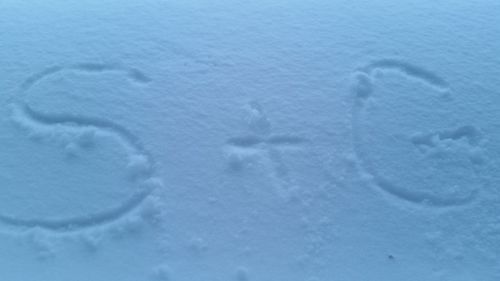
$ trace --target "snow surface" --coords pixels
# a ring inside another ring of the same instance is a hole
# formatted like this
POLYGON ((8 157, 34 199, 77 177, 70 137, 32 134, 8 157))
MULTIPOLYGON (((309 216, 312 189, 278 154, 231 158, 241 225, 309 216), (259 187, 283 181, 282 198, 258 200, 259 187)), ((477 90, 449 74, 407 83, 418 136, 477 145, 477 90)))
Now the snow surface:
POLYGON ((0 0, 0 281, 138 281, 142 280, 217 281, 321 281, 412 280, 487 281, 500 280, 500 1, 418 0, 205 1, 133 0, 48 0, 28 1, 0 0))

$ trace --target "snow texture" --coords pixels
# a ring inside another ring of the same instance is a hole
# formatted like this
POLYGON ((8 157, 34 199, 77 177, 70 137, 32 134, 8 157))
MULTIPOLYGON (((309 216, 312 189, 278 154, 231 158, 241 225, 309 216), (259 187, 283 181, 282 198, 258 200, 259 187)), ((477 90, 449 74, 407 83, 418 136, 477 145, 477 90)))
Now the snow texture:
POLYGON ((208 281, 361 281, 368 280, 401 281, 500 281, 500 35, 500 2, 489 0, 468 1, 314 0, 310 1, 146 0, 58 0, 28 1, 0 0, 0 280, 19 281, 208 281))

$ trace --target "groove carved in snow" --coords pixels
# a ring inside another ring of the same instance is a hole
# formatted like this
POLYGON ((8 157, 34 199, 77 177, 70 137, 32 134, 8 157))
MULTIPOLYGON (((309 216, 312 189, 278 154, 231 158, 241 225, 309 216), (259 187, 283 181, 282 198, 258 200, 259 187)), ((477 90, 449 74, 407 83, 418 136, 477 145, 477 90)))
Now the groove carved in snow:
POLYGON ((20 183, 14 188, 3 188, 9 197, 20 202, 26 202, 23 207, 9 209, 7 204, 0 208, 0 222, 9 227, 22 228, 40 228, 55 231, 71 231, 104 224, 116 221, 138 207, 153 190, 161 185, 161 181, 156 177, 155 164, 151 154, 142 145, 140 138, 123 126, 102 116, 94 117, 65 112, 63 108, 55 112, 44 112, 24 100, 24 96, 39 83, 54 76, 70 72, 93 74, 97 80, 110 72, 121 73, 133 83, 147 83, 152 80, 139 70, 115 65, 84 63, 66 67, 52 67, 31 76, 21 84, 22 95, 17 100, 12 102, 12 119, 25 137, 31 139, 34 147, 34 159, 44 159, 34 164, 40 169, 30 172, 35 180, 28 180, 27 184, 20 183), (53 157, 42 155, 45 148, 52 147, 53 157), (88 190, 79 190, 76 186, 83 186, 88 190), (67 156, 58 157, 57 152, 67 156))
POLYGON ((287 165, 284 154, 288 151, 295 151, 302 150, 309 140, 300 136, 272 134, 271 124, 259 103, 255 102, 248 103, 249 117, 247 121, 250 133, 245 135, 229 138, 226 141, 225 149, 229 160, 229 166, 232 171, 239 171, 258 158, 268 171, 271 180, 276 189, 276 192, 279 196, 288 200, 293 197, 296 190, 298 188, 290 169, 287 165))
POLYGON ((453 113, 454 104, 450 85, 436 73, 406 62, 393 59, 383 59, 359 68, 355 73, 353 89, 354 97, 352 116, 354 149, 364 172, 368 173, 371 182, 392 199, 428 207, 448 207, 468 205, 476 199, 481 189, 482 151, 483 138, 480 128, 470 124, 459 125, 458 117, 453 113))

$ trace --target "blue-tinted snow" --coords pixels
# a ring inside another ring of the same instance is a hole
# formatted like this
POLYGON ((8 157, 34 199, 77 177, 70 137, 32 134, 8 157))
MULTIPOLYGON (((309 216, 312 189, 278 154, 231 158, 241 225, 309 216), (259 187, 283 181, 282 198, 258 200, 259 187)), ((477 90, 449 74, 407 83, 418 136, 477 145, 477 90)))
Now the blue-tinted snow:
POLYGON ((47 280, 53 281, 226 280, 244 281, 469 280, 491 281, 500 279, 500 132, 499 127, 500 1, 395 1, 385 0, 363 1, 264 1, 68 0, 27 1, 1 0, 0 5, 0 280, 18 281, 47 280))

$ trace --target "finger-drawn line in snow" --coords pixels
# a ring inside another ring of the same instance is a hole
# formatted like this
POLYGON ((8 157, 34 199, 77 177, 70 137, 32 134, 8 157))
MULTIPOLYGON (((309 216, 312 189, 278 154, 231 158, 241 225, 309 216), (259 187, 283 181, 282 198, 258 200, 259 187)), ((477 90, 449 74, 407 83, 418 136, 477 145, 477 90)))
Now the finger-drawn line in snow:
POLYGON ((260 147, 270 146, 278 149, 281 148, 292 147, 297 146, 307 141, 302 138, 294 136, 280 135, 271 136, 264 138, 258 136, 252 135, 248 135, 246 136, 230 138, 227 142, 230 145, 240 149, 257 149, 260 147))
POLYGON ((296 187, 288 168, 283 159, 283 152, 287 150, 296 150, 301 149, 304 144, 308 142, 306 138, 290 135, 275 135, 271 134, 271 125, 260 104, 254 101, 248 104, 248 108, 250 115, 248 120, 248 125, 252 133, 242 136, 229 138, 226 142, 226 150, 229 156, 229 165, 234 170, 239 170, 256 155, 265 161, 265 164, 271 172, 271 176, 278 189, 277 191, 279 195, 285 198, 289 198, 296 187))
POLYGON ((378 70, 386 71, 387 70, 393 70, 398 71, 402 73, 411 78, 417 79, 422 81, 442 91, 448 91, 449 87, 448 83, 442 78, 438 75, 430 71, 418 66, 402 61, 395 59, 382 59, 373 62, 359 69, 360 72, 365 74, 369 76, 373 76, 374 72, 378 70))
MULTIPOLYGON (((380 190, 394 198, 417 205, 432 207, 450 207, 468 205, 478 197, 479 188, 473 188, 467 193, 459 196, 450 193, 446 196, 426 190, 411 189, 406 186, 400 186, 380 175, 376 167, 369 165, 368 152, 363 150, 364 142, 361 115, 367 113, 366 109, 374 92, 378 72, 391 71, 396 72, 408 79, 417 80, 432 88, 440 95, 449 97, 450 89, 449 84, 437 74, 415 65, 395 59, 382 59, 360 68, 355 72, 355 81, 352 89, 355 96, 352 113, 353 135, 354 149, 363 170, 369 174, 375 186, 378 186, 380 190)), ((448 128, 443 130, 420 133, 416 133, 406 139, 422 152, 445 150, 454 144, 468 147, 470 150, 479 148, 482 137, 479 129, 474 126, 468 125, 452 129, 448 128)), ((470 155, 469 159, 473 166, 479 164, 477 155, 470 155)))
POLYGON ((34 74, 25 80, 21 85, 21 89, 25 91, 46 78, 50 77, 57 73, 71 71, 85 73, 92 73, 97 74, 107 72, 119 72, 124 73, 126 77, 132 81, 139 83, 147 83, 151 82, 151 78, 146 75, 141 71, 137 69, 133 68, 129 68, 116 64, 85 63, 80 63, 65 67, 61 66, 53 66, 34 74))
MULTIPOLYGON (((22 99, 12 102, 12 112, 11 117, 13 121, 27 131, 29 135, 39 137, 46 137, 51 141, 56 141, 60 138, 59 142, 66 148, 70 145, 86 146, 92 138, 111 138, 126 152, 127 158, 126 172, 129 176, 128 180, 136 186, 136 190, 121 202, 116 202, 99 211, 87 213, 83 215, 56 217, 26 217, 15 216, 0 212, 0 222, 7 226, 23 228, 39 228, 57 232, 73 231, 95 226, 107 224, 120 219, 135 209, 150 195, 152 191, 162 185, 161 180, 155 176, 155 164, 151 155, 143 146, 138 137, 125 128, 114 122, 104 118, 91 117, 68 113, 48 113, 36 110, 22 99)), ((135 82, 147 83, 151 80, 138 70, 102 64, 85 63, 67 67, 52 67, 30 77, 21 84, 21 89, 24 93, 41 80, 45 79, 52 75, 66 71, 81 71, 95 73, 101 73, 111 71, 119 71, 124 73, 135 82)))
POLYGON ((457 128, 437 131, 438 132, 424 133, 417 133, 411 136, 411 142, 416 146, 423 150, 433 148, 438 146, 440 142, 453 141, 458 141, 463 138, 469 146, 478 146, 482 139, 482 135, 479 129, 474 126, 467 125, 465 126, 461 126, 457 128))

